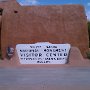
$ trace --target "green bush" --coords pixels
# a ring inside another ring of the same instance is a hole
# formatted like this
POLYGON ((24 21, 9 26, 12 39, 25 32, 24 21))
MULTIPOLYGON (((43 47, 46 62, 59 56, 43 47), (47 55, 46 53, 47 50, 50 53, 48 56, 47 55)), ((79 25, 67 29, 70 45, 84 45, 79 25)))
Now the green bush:
POLYGON ((90 22, 88 22, 88 28, 89 40, 89 48, 90 46, 90 22))
POLYGON ((0 59, 2 59, 3 61, 1 50, 0 51, 0 59))
POLYGON ((90 59, 90 51, 88 51, 87 54, 87 58, 90 59))

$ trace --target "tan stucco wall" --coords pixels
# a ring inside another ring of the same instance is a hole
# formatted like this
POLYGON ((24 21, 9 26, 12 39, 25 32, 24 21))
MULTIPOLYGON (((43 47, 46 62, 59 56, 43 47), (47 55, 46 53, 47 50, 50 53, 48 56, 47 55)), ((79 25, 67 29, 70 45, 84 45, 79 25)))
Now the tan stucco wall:
POLYGON ((1 39, 1 45, 3 57, 5 57, 6 52, 6 48, 10 45, 12 45, 14 48, 17 44, 26 43, 24 44, 31 43, 42 42, 59 43, 70 43, 72 47, 73 46, 78 47, 83 55, 84 57, 86 54, 87 49, 88 51, 89 44, 87 28, 87 22, 84 9, 83 6, 77 5, 71 5, 53 6, 40 6, 22 7, 20 6, 14 2, 15 3, 14 5, 10 4, 9 7, 7 3, 7 7, 9 8, 4 9, 3 15, 2 18, 2 22, 1 39), (14 12, 17 11, 17 13, 14 12))

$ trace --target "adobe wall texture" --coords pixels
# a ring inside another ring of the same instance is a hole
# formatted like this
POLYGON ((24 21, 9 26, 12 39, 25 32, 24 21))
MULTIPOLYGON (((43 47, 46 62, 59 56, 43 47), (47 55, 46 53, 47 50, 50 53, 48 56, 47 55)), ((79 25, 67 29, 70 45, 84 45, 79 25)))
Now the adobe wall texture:
POLYGON ((52 6, 36 6, 26 7, 22 7, 14 2, 16 4, 11 4, 7 6, 9 8, 5 8, 3 12, 2 21, 1 39, 1 46, 3 57, 5 57, 7 47, 9 46, 13 46, 15 49, 16 44, 30 44, 38 42, 47 42, 59 44, 66 43, 70 43, 72 47, 73 46, 78 47, 81 51, 82 55, 84 56, 86 55, 86 51, 88 51, 89 45, 87 25, 87 22, 84 9, 83 6, 77 5, 70 5, 52 6))

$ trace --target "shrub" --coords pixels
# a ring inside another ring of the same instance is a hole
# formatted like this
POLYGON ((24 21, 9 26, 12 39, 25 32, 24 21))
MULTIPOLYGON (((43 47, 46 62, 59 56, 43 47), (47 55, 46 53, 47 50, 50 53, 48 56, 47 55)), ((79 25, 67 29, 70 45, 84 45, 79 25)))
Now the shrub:
POLYGON ((0 51, 0 59, 2 59, 3 61, 1 50, 0 51))
POLYGON ((87 58, 90 59, 90 51, 88 51, 87 54, 87 58))

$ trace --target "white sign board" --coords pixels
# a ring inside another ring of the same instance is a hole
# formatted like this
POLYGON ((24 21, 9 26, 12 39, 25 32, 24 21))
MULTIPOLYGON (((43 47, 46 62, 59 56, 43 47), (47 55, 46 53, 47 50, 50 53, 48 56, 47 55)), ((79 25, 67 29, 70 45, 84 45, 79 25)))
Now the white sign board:
POLYGON ((69 53, 70 48, 70 44, 58 44, 44 43, 37 43, 35 44, 20 44, 16 45, 16 48, 19 58, 21 64, 65 64, 67 61, 69 53))

